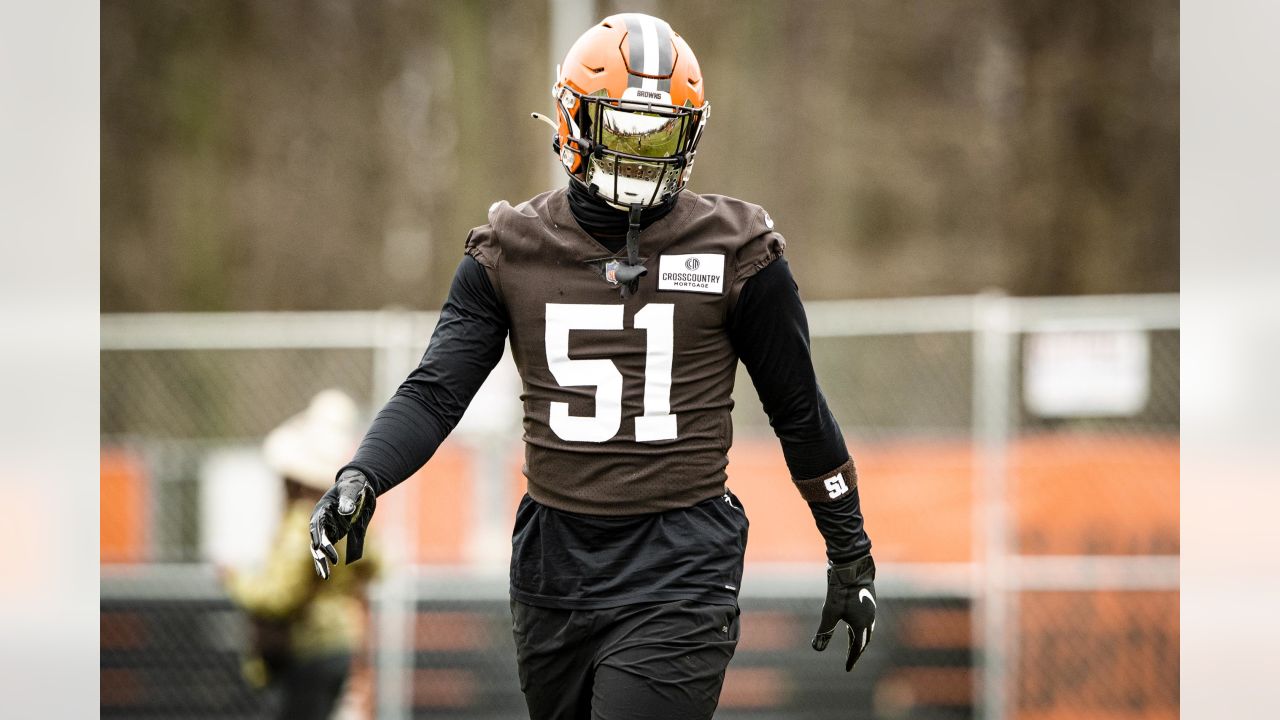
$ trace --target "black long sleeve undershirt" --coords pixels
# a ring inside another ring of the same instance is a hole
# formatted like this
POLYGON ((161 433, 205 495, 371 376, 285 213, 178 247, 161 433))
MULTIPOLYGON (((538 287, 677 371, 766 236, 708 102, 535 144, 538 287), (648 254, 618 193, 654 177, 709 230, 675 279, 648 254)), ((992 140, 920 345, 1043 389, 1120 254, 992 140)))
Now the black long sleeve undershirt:
MULTIPOLYGON (((785 257, 781 257, 747 280, 729 319, 729 332, 733 346, 751 378, 780 444, 790 473, 797 480, 819 477, 845 464, 850 459, 842 433, 818 385, 812 363, 807 319, 798 289, 785 257)), ((841 563, 857 559, 870 553, 870 540, 865 532, 856 482, 846 496, 834 502, 808 503, 832 562, 841 563)))
POLYGON ((375 418, 348 467, 360 470, 369 478, 379 496, 409 477, 426 463, 457 424, 477 391, 503 355, 509 324, 507 313, 498 298, 483 267, 472 257, 465 255, 457 270, 434 332, 422 359, 375 418))
POLYGON ((770 422, 781 444, 787 466, 795 479, 814 478, 839 467, 849 460, 843 436, 820 391, 812 364, 807 318, 794 280, 785 257, 780 257, 745 283, 729 319, 729 335, 735 350, 751 378, 770 422))
MULTIPOLYGON (((482 383, 502 356, 510 320, 483 268, 469 255, 460 263, 436 328, 420 365, 411 373, 376 417, 348 467, 364 472, 380 496, 425 465, 459 420, 482 383)), ((731 340, 750 375, 781 444, 790 473, 797 479, 816 477, 843 465, 849 458, 841 433, 818 387, 811 362, 807 322, 799 295, 785 258, 780 258, 746 282, 728 324, 731 340)), ((866 555, 871 544, 864 533, 856 486, 841 501, 809 504, 832 561, 842 562, 866 555)))

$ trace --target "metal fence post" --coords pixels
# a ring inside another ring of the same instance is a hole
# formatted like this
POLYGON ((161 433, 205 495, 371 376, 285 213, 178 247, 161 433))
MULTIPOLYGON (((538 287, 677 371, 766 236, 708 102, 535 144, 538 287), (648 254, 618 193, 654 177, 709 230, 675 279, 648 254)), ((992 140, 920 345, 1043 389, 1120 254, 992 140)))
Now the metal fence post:
MULTIPOLYGON (((409 641, 413 636, 416 605, 413 582, 408 572, 413 559, 392 554, 392 569, 382 581, 379 595, 376 632, 376 682, 377 716, 383 720, 398 720, 408 717, 412 698, 413 649, 409 641)), ((373 407, 380 407, 395 391, 414 362, 414 318, 410 313, 389 311, 378 315, 372 383, 373 407)), ((416 491, 410 482, 395 489, 398 496, 394 502, 381 503, 381 507, 388 517, 382 528, 388 550, 408 548, 416 532, 415 523, 416 513, 412 512, 416 491)))
MULTIPOLYGON (((597 20, 594 0, 548 0, 548 40, 549 62, 547 67, 551 69, 551 77, 547 84, 548 89, 556 82, 555 71, 576 39, 597 20)), ((565 183, 564 171, 558 155, 548 153, 548 187, 556 187, 565 183)), ((553 112, 551 118, 558 121, 559 117, 553 112)), ((547 104, 548 110, 553 106, 547 104)))
POLYGON ((978 568, 977 609, 974 626, 974 646, 981 654, 975 685, 975 699, 984 720, 1003 720, 1008 716, 1012 671, 1010 660, 1009 554, 1011 550, 1007 467, 1011 426, 1010 418, 1014 349, 1012 301, 1001 293, 989 292, 974 297, 973 380, 974 499, 973 556, 978 568))

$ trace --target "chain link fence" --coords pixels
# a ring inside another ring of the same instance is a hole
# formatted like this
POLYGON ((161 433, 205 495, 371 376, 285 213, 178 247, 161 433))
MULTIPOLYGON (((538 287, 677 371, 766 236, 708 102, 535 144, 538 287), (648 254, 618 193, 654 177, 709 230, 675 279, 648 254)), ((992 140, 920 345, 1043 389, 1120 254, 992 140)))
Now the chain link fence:
MULTIPOLYGON (((838 714, 875 718, 1176 718, 1178 711, 1177 553, 1178 316, 1176 295, 1027 299, 981 296, 809 304, 815 363, 825 393, 858 462, 861 491, 880 571, 882 604, 875 649, 847 676, 837 658, 808 649, 824 589, 822 542, 795 493, 746 373, 739 375, 729 482, 753 521, 742 600, 744 636, 728 673, 718 718, 820 718, 838 714)), ((273 700, 251 689, 239 674, 248 628, 217 582, 216 563, 252 563, 253 547, 219 525, 224 485, 250 473, 263 436, 322 389, 336 387, 357 398, 368 419, 417 360, 435 320, 427 313, 295 313, 291 314, 104 316, 102 326, 102 712, 111 717, 259 717, 273 700)), ((524 717, 505 602, 506 537, 519 493, 518 381, 504 360, 460 427, 423 472, 379 504, 378 526, 392 568, 374 592, 372 659, 377 717, 524 717)), ((264 490, 260 517, 241 507, 245 534, 262 536, 271 496, 264 490)))

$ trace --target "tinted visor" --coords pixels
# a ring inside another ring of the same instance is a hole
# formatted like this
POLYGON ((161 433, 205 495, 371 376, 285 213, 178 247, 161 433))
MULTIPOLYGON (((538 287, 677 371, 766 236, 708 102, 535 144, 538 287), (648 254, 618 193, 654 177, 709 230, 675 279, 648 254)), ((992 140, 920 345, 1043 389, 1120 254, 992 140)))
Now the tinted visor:
POLYGON ((592 101, 593 97, 586 104, 588 123, 595 142, 614 152, 644 158, 667 159, 676 157, 687 149, 696 117, 692 109, 666 106, 650 107, 628 107, 607 99, 592 101))
POLYGON ((650 158, 670 158, 680 153, 687 117, 673 117, 608 107, 602 107, 599 141, 607 148, 616 152, 650 158))

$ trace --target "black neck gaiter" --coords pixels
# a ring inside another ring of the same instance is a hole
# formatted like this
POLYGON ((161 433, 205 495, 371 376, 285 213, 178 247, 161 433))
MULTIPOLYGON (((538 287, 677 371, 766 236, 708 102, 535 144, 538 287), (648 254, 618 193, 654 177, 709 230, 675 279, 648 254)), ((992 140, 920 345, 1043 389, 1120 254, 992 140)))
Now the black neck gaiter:
MULTIPOLYGON (((568 199, 572 214, 581 228, 611 252, 617 253, 625 246, 628 227, 628 212, 612 207, 600 198, 591 195, 587 188, 580 183, 571 181, 569 185, 568 199)), ((640 226, 642 230, 669 213, 676 206, 673 199, 642 211, 640 226)))

